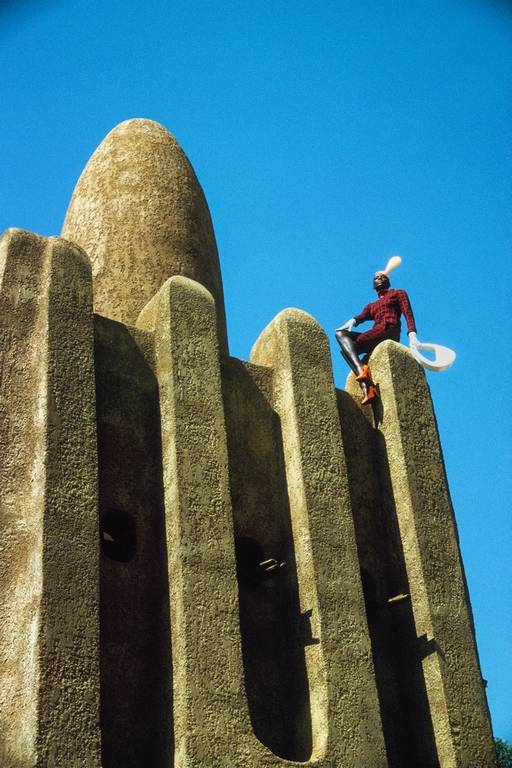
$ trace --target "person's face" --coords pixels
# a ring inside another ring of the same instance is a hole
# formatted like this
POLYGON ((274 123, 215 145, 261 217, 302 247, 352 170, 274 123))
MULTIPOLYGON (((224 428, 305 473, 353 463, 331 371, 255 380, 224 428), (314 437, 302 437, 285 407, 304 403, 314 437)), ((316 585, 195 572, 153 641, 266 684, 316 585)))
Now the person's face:
POLYGON ((387 275, 381 272, 376 272, 373 281, 373 287, 377 292, 384 289, 389 287, 389 279, 387 275))

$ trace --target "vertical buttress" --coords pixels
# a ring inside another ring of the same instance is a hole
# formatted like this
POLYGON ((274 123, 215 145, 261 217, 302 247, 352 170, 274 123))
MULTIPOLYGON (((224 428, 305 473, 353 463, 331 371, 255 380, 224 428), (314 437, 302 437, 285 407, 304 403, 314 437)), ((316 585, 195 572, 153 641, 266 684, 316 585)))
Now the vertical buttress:
POLYGON ((212 297, 204 287, 188 278, 174 277, 167 281, 141 314, 138 326, 154 332, 156 375, 159 383, 162 442, 163 481, 169 575, 169 590, 173 668, 175 768, 207 765, 215 768, 229 764, 247 764, 251 734, 243 683, 232 523, 215 307, 212 297), (230 762, 230 756, 238 746, 238 762, 230 762))
POLYGON ((389 340, 378 347, 371 357, 372 373, 380 388, 381 406, 379 429, 384 442, 390 481, 411 599, 416 633, 415 654, 421 664, 439 764, 444 768, 495 768, 496 760, 486 700, 477 653, 470 605, 460 554, 457 530, 450 497, 432 402, 423 371, 405 348, 389 340))
POLYGON ((280 417, 288 493, 297 567, 301 610, 309 622, 313 641, 306 646, 306 660, 309 682, 313 739, 313 758, 326 765, 344 765, 356 768, 387 766, 358 561, 346 467, 344 460, 328 344, 324 333, 313 318, 298 310, 285 310, 279 314, 263 332, 254 346, 251 358, 252 362, 273 367, 274 407, 280 417))
POLYGON ((97 476, 93 344, 92 287, 90 267, 82 250, 58 238, 45 239, 19 230, 8 230, 1 241, 1 292, 0 474, 2 491, 0 518, 1 534, 0 563, 0 763, 17 768, 33 766, 100 766, 99 701, 97 476))

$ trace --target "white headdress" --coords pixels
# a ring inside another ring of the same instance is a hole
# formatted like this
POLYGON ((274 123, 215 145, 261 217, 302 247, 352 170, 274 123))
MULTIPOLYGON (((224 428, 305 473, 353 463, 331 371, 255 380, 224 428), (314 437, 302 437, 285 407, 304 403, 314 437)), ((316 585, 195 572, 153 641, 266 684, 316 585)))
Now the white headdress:
POLYGON ((397 255, 393 255, 388 261, 385 270, 379 270, 378 273, 383 274, 389 277, 389 273, 394 269, 400 265, 402 261, 401 257, 397 255))

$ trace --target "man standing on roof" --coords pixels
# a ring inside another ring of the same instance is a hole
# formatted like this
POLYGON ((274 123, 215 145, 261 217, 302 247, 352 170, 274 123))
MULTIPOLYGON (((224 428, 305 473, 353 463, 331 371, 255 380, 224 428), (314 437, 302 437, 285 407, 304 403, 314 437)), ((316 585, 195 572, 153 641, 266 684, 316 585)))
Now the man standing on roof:
POLYGON ((390 339, 399 342, 401 329, 400 318, 403 313, 406 320, 411 351, 417 349, 419 344, 412 309, 407 293, 401 289, 390 288, 389 272, 401 263, 400 256, 393 256, 388 262, 385 270, 376 272, 373 281, 373 286, 378 295, 377 301, 370 303, 358 314, 335 331, 335 335, 341 349, 341 353, 355 374, 357 380, 363 391, 363 398, 361 402, 364 406, 378 397, 378 392, 372 380, 369 366, 361 362, 359 355, 364 354, 368 356, 382 340, 390 339), (353 332, 352 328, 368 320, 374 320, 374 326, 364 333, 353 332))

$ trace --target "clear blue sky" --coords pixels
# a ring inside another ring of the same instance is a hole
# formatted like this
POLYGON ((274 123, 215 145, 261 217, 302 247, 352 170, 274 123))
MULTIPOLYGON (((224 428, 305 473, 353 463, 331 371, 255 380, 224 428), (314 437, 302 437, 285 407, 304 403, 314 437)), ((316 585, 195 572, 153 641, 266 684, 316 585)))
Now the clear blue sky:
MULTIPOLYGON (((429 374, 446 461, 475 617, 480 654, 496 735, 512 740, 511 512, 511 337, 512 11, 508 3, 495 0, 417 0, 413 2, 321 0, 146 1, 120 0, 52 0, 0 2, 0 158, 1 162, 0 213, 2 227, 19 226, 44 234, 58 234, 73 186, 90 154, 114 125, 128 117, 148 117, 164 123, 180 141, 193 164, 209 200, 221 256, 232 354, 245 359, 262 328, 285 306, 299 306, 314 315, 329 333, 372 299, 371 276, 394 253, 401 253, 404 263, 394 275, 394 286, 406 288, 413 301, 420 339, 446 344, 459 353, 455 367, 443 374, 429 374)), ((337 385, 343 387, 346 369, 332 346, 337 385)))

